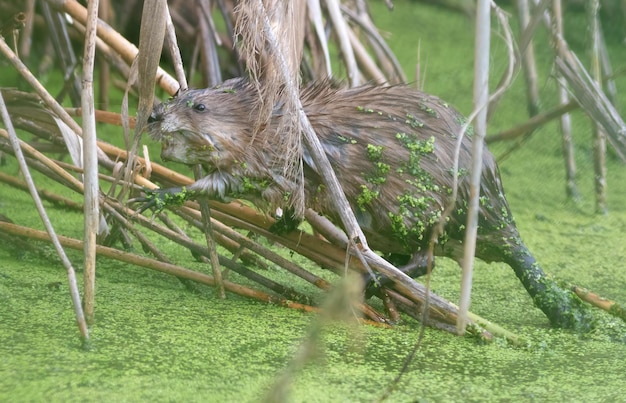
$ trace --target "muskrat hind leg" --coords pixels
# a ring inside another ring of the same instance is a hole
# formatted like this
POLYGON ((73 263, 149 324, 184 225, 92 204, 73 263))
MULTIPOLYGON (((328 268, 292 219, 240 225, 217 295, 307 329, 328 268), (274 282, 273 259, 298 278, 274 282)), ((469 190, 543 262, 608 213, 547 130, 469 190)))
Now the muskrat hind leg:
MULTIPOLYGON (((386 259, 404 273, 413 278, 420 277, 428 273, 428 254, 421 251, 410 255, 389 254, 386 259)), ((378 275, 373 279, 370 273, 366 273, 363 278, 365 285, 365 297, 367 299, 374 295, 380 296, 380 289, 392 283, 386 276, 378 275)), ((431 270, 434 269, 434 260, 433 258, 431 270)))
POLYGON ((532 298, 535 305, 542 310, 554 327, 571 329, 579 331, 588 331, 593 325, 593 317, 589 307, 570 290, 565 289, 558 285, 556 281, 545 274, 527 248, 519 238, 514 242, 508 244, 508 249, 505 253, 505 262, 509 264, 532 298))

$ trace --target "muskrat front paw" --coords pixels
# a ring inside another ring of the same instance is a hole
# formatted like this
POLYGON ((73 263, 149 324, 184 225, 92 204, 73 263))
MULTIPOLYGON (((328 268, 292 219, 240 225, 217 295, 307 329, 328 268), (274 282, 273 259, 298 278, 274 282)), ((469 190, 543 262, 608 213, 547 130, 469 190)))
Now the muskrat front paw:
POLYGON ((302 221, 302 219, 296 218, 294 215, 294 208, 286 208, 285 210, 277 209, 275 216, 274 214, 275 222, 269 227, 269 231, 275 234, 279 235, 283 235, 294 231, 298 228, 302 221))
POLYGON ((129 203, 142 203, 136 211, 140 214, 149 209, 157 213, 161 211, 168 206, 178 206, 183 204, 189 197, 188 193, 185 188, 175 187, 177 188, 153 189, 144 189, 144 196, 134 198, 129 200, 129 203))

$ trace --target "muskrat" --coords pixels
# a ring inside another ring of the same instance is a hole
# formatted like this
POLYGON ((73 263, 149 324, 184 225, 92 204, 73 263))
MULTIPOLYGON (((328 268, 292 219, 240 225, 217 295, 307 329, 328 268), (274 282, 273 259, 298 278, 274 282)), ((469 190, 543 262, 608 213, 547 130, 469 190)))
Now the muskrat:
MULTIPOLYGON (((303 107, 326 153, 370 246, 383 253, 395 256, 409 256, 418 267, 412 273, 423 272, 424 256, 434 227, 449 201, 454 179, 453 162, 454 149, 466 119, 440 98, 403 85, 384 86, 366 85, 355 88, 347 88, 323 82, 303 86, 300 96, 303 107)), ((285 203, 293 187, 275 162, 281 158, 274 144, 280 135, 278 121, 282 105, 275 105, 272 117, 262 131, 255 131, 255 106, 259 99, 258 88, 246 79, 230 79, 215 88, 183 91, 174 98, 156 107, 149 120, 148 131, 152 138, 162 142, 162 158, 187 164, 202 164, 208 173, 178 195, 186 199, 202 197, 223 201, 238 198, 249 200, 259 208, 269 212, 285 203)), ((493 156, 485 147, 480 192, 480 206, 476 256, 487 262, 504 262, 510 265, 536 304, 555 327, 583 327, 587 317, 585 308, 573 293, 560 288, 545 275, 520 237, 505 197, 499 171, 493 156)), ((470 188, 471 128, 461 141, 458 169, 458 197, 435 253, 460 261, 470 188)), ((341 222, 311 156, 303 150, 305 204, 340 226, 341 222)), ((168 200, 181 188, 159 189, 143 200, 151 200, 144 208, 168 200)))

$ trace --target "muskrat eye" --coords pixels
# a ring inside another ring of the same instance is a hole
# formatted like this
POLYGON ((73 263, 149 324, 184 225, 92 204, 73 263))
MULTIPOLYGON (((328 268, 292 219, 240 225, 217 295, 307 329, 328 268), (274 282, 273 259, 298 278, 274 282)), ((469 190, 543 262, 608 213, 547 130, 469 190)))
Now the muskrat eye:
POLYGON ((197 111, 200 112, 204 112, 206 110, 206 106, 205 105, 200 103, 201 104, 195 104, 193 108, 197 111))

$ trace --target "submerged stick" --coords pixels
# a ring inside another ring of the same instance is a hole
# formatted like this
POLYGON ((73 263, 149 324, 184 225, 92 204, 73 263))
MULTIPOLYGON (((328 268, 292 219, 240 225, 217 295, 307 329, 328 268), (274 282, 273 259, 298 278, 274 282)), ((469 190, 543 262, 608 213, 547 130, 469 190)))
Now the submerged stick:
POLYGON ((572 291, 580 298, 584 301, 594 306, 607 312, 612 315, 621 319, 626 322, 626 309, 620 304, 616 302, 602 297, 583 288, 576 286, 572 286, 572 291))

